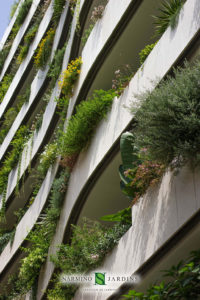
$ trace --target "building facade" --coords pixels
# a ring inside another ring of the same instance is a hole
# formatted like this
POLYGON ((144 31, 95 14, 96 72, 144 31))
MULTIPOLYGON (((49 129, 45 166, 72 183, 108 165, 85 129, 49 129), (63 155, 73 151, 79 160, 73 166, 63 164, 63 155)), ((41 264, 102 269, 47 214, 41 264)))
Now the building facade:
MULTIPOLYGON (((132 201, 120 191, 120 180, 118 169, 121 164, 120 137, 124 132, 133 130, 134 115, 129 108, 138 101, 138 96, 148 90, 152 92, 160 82, 173 73, 173 67, 183 66, 185 60, 193 62, 198 55, 199 49, 200 17, 200 1, 196 0, 179 1, 181 7, 174 26, 168 26, 162 35, 155 36, 155 26, 152 15, 158 15, 162 4, 160 0, 68 0, 20 0, 1 42, 0 65, 1 102, 0 107, 1 129, 0 137, 1 141, 0 151, 1 167, 0 173, 1 211, 0 291, 3 299, 109 299, 120 299, 130 288, 122 279, 116 280, 114 286, 93 284, 89 291, 83 286, 78 289, 74 297, 71 289, 72 296, 56 296, 47 292, 58 289, 59 275, 62 269, 58 262, 52 261, 52 255, 58 254, 58 245, 69 244, 73 234, 71 224, 80 225, 84 217, 99 221, 102 216, 116 213, 130 206, 132 201), (143 63, 140 62, 139 53, 147 45, 155 42, 143 63), (127 75, 119 76, 121 66, 126 66, 127 75), (96 106, 80 105, 94 101, 96 106)), ((127 277, 137 273, 141 279, 138 284, 131 285, 144 292, 148 286, 161 278, 160 270, 166 269, 189 256, 190 252, 199 248, 200 194, 199 184, 200 174, 198 168, 192 169, 186 164, 176 175, 170 168, 166 169, 159 183, 147 190, 132 208, 132 224, 126 232, 119 233, 109 252, 105 249, 105 259, 94 268, 86 267, 86 274, 100 273, 112 277, 127 277)), ((101 255, 100 249, 98 257, 90 253, 88 260, 92 267, 101 255)), ((83 270, 75 266, 77 272, 83 270)))

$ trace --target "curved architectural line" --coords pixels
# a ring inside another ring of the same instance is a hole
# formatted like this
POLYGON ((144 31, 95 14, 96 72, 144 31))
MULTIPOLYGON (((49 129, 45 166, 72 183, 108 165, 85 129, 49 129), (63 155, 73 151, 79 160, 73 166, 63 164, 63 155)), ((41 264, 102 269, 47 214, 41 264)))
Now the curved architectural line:
POLYGON ((194 22, 194 14, 199 5, 198 0, 188 0, 181 14, 179 24, 173 33, 169 28, 165 33, 149 56, 144 65, 139 69, 122 95, 119 99, 115 98, 111 111, 106 120, 102 122, 98 128, 90 146, 87 150, 87 152, 80 155, 71 175, 68 190, 55 235, 52 243, 49 249, 48 259, 40 275, 38 289, 37 300, 42 299, 44 292, 48 286, 50 280, 55 267, 50 260, 50 256, 56 252, 56 245, 62 243, 66 227, 69 225, 68 221, 79 198, 82 190, 89 180, 100 163, 104 158, 106 154, 112 147, 114 143, 120 136, 132 120, 133 117, 127 109, 134 100, 134 95, 142 92, 148 89, 152 90, 155 86, 151 80, 161 79, 167 74, 191 42, 200 29, 200 20, 197 15, 194 22), (162 57, 166 57, 165 61, 162 57), (168 55, 165 54, 167 50, 168 55))

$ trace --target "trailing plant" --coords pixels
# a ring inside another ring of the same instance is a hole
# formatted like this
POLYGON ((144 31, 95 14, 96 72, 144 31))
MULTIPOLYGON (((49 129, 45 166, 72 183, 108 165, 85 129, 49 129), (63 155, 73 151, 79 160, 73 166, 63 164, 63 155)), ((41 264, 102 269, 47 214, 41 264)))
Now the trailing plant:
POLYGON ((39 68, 44 68, 48 60, 51 53, 51 51, 55 34, 55 30, 52 28, 50 28, 48 32, 46 34, 45 38, 43 38, 38 47, 37 52, 36 50, 35 61, 34 59, 35 65, 39 68))
MULTIPOLYGON (((52 260, 58 269, 65 274, 73 274, 86 273, 91 270, 97 267, 101 264, 105 257, 113 248, 118 242, 121 237, 128 229, 130 225, 117 224, 111 227, 106 227, 97 222, 84 219, 82 226, 76 226, 72 225, 73 230, 73 234, 72 239, 70 245, 61 245, 58 252, 56 256, 52 256, 52 260)), ((68 288, 64 286, 64 291, 65 299, 69 299, 73 290, 75 293, 75 287, 68 286, 68 288)), ((49 290, 48 293, 48 299, 53 299, 52 295, 55 295, 53 291, 49 290)), ((58 286, 62 292, 62 288, 59 283, 57 283, 56 291, 58 294, 59 288, 58 290, 58 286)))
POLYGON ((124 89, 128 86, 129 82, 133 76, 134 74, 132 70, 130 65, 126 64, 127 65, 124 65, 119 69, 115 71, 115 77, 112 81, 112 89, 116 91, 117 95, 119 96, 123 93, 124 89))
POLYGON ((149 45, 146 45, 144 49, 141 50, 139 54, 140 60, 140 65, 142 65, 151 52, 155 46, 157 42, 154 43, 149 45))
POLYGON ((60 154, 64 157, 66 165, 70 166, 71 162, 73 167, 73 158, 76 158, 80 151, 87 146, 90 140, 94 133, 94 131, 100 121, 104 118, 111 107, 113 99, 116 95, 113 90, 103 91, 105 90, 96 90, 94 93, 92 98, 82 102, 77 106, 76 110, 76 114, 69 119, 67 128, 60 138, 59 143, 59 150, 60 154))
POLYGON ((165 270, 165 275, 168 279, 166 284, 163 280, 162 282, 152 286, 148 289, 146 293, 140 292, 135 291, 137 290, 132 290, 126 295, 124 295, 124 299, 135 300, 146 300, 144 299, 153 300, 167 300, 171 299, 174 300, 178 300, 199 299, 200 295, 200 250, 193 252, 189 259, 185 261, 182 261, 177 265, 166 271, 165 270))
POLYGON ((159 8, 160 14, 157 16, 153 16, 155 20, 154 22, 155 26, 155 35, 158 36, 162 35, 169 26, 171 26, 172 29, 174 29, 177 23, 179 14, 182 7, 185 1, 186 0, 164 0, 163 2, 162 0, 162 5, 160 9, 159 8))
POLYGON ((70 97, 72 94, 73 88, 76 81, 80 73, 80 70, 82 62, 81 57, 71 61, 66 70, 64 71, 63 72, 60 77, 59 85, 63 94, 67 97, 70 97))
POLYGON ((199 153, 200 141, 198 133, 200 129, 200 107, 199 103, 200 97, 200 85, 199 81, 200 71, 200 63, 198 60, 193 66, 185 62, 185 67, 174 70, 174 78, 169 77, 164 81, 152 92, 146 92, 145 94, 138 96, 140 100, 140 108, 136 110, 134 106, 132 108, 137 124, 134 132, 136 143, 139 147, 147 149, 150 160, 158 162, 165 165, 170 165, 174 167, 178 167, 190 161, 194 164, 199 164, 199 153))
POLYGON ((2 102, 5 95, 6 94, 9 87, 11 83, 14 76, 13 74, 8 74, 7 76, 6 74, 0 84, 0 103, 2 102))
POLYGON ((62 48, 62 49, 57 50, 55 53, 52 63, 50 64, 50 68, 48 72, 48 77, 51 78, 51 85, 54 86, 61 72, 63 60, 66 47, 66 45, 65 44, 62 48))

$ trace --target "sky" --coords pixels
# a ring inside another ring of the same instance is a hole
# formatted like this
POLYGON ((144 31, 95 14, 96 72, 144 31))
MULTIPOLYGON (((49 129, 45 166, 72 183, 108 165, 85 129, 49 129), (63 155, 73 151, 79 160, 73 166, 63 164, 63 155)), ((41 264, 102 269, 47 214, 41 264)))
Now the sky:
POLYGON ((13 0, 0 0, 0 41, 4 33, 6 28, 8 25, 10 20, 9 15, 10 17, 10 12, 12 4, 16 1, 13 0))

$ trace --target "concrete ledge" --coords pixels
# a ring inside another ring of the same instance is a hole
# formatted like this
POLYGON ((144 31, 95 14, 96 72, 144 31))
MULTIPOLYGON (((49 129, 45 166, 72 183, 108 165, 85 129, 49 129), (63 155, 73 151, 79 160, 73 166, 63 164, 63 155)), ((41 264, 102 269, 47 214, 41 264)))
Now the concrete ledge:
POLYGON ((25 0, 21 0, 19 3, 19 4, 15 12, 15 13, 10 21, 10 22, 4 33, 4 34, 0 42, 0 49, 1 51, 8 38, 11 32, 13 26, 16 20, 16 18, 18 14, 20 8, 22 4, 25 0))
MULTIPOLYGON (((11 127, 8 133, 0 147, 0 160, 3 158, 14 136, 19 128, 23 122, 23 121, 26 116, 30 111, 31 110, 36 99, 38 94, 42 88, 48 73, 49 69, 49 65, 48 63, 44 70, 39 70, 36 75, 31 85, 31 92, 29 100, 29 102, 24 104, 21 109, 11 127)), ((65 22, 66 15, 68 10, 68 6, 66 6, 64 10, 57 28, 53 45, 51 53, 50 62, 54 59, 54 54, 58 46, 65 22)))
POLYGON ((1 82, 10 64, 23 38, 25 33, 28 28, 31 21, 37 9, 37 6, 40 4, 41 0, 34 0, 27 16, 20 28, 12 44, 12 46, 7 57, 2 70, 0 74, 0 80, 1 82))
POLYGON ((52 2, 51 2, 40 25, 37 33, 33 43, 31 45, 29 49, 29 51, 26 58, 20 65, 5 96, 1 104, 0 105, 0 118, 3 118, 2 117, 5 112, 5 111, 9 105, 9 103, 11 100, 16 90, 20 85, 21 84, 23 84, 24 76, 24 75, 27 70, 35 51, 41 39, 48 27, 52 17, 53 13, 53 7, 52 2))
MULTIPOLYGON (((105 272, 111 276, 116 274, 130 276, 134 273, 144 264, 180 229, 200 208, 200 199, 198 195, 200 191, 199 185, 200 181, 200 172, 192 170, 188 167, 184 167, 176 177, 169 170, 164 176, 160 185, 149 189, 145 196, 139 200, 139 203, 132 208, 132 226, 129 230, 121 239, 113 251, 108 255, 100 268, 96 271, 101 272, 105 272)), ((81 289, 76 293, 75 300, 103 300, 110 296, 113 292, 102 292, 88 293, 81 289)), ((118 289, 122 283, 115 283, 113 287, 109 285, 109 288, 118 289)), ((94 274, 95 270, 92 273, 94 274)))
MULTIPOLYGON (((10 241, 4 249, 0 256, 0 274, 2 274, 5 268, 19 249, 22 244, 27 236, 28 234, 34 226, 38 218, 44 207, 48 197, 51 187, 53 181, 55 177, 56 173, 58 169, 58 163, 55 164, 55 165, 48 170, 45 180, 44 180, 42 185, 35 200, 21 220, 19 224, 17 226, 15 235, 14 240, 12 244, 11 245, 10 241)), ((17 263, 15 260, 15 264, 17 263)))

